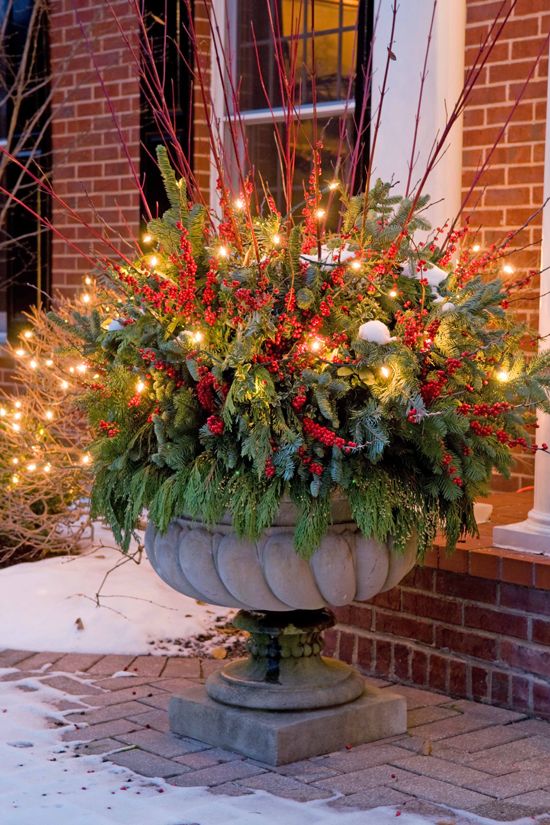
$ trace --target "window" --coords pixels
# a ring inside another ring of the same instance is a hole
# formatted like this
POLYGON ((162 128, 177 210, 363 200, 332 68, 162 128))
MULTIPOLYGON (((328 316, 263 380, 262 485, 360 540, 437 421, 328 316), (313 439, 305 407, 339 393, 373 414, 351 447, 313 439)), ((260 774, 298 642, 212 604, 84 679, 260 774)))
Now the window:
MULTIPOLYGON (((46 3, 41 0, 0 0, 0 141, 36 178, 48 177, 51 167, 49 116, 50 106, 48 24, 46 3)), ((8 331, 15 335, 25 321, 24 314, 32 305, 40 305, 50 286, 50 234, 38 217, 34 216, 22 205, 10 202, 0 194, 0 335, 5 341, 8 331)), ((0 171, 3 186, 42 218, 49 218, 51 205, 48 197, 15 165, 2 156, 0 160, 0 171)))
MULTIPOLYGON (((282 204, 283 185, 274 136, 274 121, 284 130, 284 112, 277 68, 276 47, 289 67, 291 54, 296 53, 296 82, 298 89, 297 117, 299 121, 296 142, 296 169, 293 198, 296 203, 302 200, 303 186, 311 170, 311 148, 316 139, 313 133, 315 109, 318 135, 323 144, 323 171, 326 176, 332 175, 338 156, 346 156, 346 148, 352 143, 356 125, 354 121, 355 95, 363 96, 364 72, 370 39, 366 34, 370 27, 372 2, 367 0, 236 0, 225 4, 224 29, 234 58, 232 76, 239 89, 240 119, 244 127, 244 136, 238 149, 242 161, 246 155, 257 173, 268 185, 276 200, 282 204), (278 32, 278 41, 274 42, 269 10, 278 32), (315 64, 315 87, 312 79, 312 69, 315 64)), ((224 143, 230 166, 236 167, 235 152, 231 148, 230 119, 233 112, 224 112, 225 127, 224 143)))
MULTIPOLYGON (((190 64, 192 59, 187 32, 185 3, 175 0, 145 0, 145 21, 155 63, 159 77, 163 79, 163 91, 181 147, 191 162, 192 150, 191 76, 186 62, 190 64)), ((161 213, 169 207, 156 163, 156 147, 160 144, 169 145, 170 139, 162 130, 151 106, 146 89, 142 82, 141 95, 141 172, 146 200, 153 214, 161 213)))

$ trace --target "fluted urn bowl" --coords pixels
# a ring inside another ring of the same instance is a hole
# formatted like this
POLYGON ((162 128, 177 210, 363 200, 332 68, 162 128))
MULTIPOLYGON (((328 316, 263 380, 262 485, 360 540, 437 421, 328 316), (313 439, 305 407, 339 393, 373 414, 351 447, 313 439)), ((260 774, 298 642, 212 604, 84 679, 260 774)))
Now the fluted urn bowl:
POLYGON ((342 704, 357 698, 364 691, 364 681, 356 671, 343 663, 321 656, 323 631, 335 622, 328 608, 368 599, 395 586, 416 563, 417 539, 412 535, 403 553, 394 551, 391 537, 385 543, 364 537, 353 522, 347 501, 335 499, 332 504, 332 524, 315 553, 307 561, 297 556, 294 546, 295 505, 283 500, 275 522, 255 541, 238 538, 228 517, 212 527, 184 517, 174 520, 163 535, 149 522, 145 537, 145 548, 151 564, 160 577, 174 589, 196 599, 217 605, 241 609, 233 623, 250 632, 249 658, 232 662, 208 679, 207 691, 211 698, 231 705, 278 710, 316 708, 342 704))

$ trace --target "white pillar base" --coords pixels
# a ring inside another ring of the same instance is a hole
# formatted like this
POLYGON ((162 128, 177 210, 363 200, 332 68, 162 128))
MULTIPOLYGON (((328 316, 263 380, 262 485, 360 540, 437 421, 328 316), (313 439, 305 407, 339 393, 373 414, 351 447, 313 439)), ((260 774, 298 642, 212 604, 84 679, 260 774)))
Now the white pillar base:
POLYGON ((529 513, 526 520, 518 523, 496 526, 493 530, 493 545, 500 548, 526 552, 542 555, 550 555, 550 514, 533 509, 529 513))

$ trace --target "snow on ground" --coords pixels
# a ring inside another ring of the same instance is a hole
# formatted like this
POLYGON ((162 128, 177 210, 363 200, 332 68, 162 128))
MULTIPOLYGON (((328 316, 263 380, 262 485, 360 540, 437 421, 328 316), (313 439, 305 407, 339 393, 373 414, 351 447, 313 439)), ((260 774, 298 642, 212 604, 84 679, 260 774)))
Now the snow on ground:
MULTIPOLYGON (((391 825, 427 825, 428 819, 387 808, 380 808, 367 812, 343 812, 330 808, 324 803, 300 803, 257 792, 241 797, 214 796, 202 788, 175 788, 160 780, 140 777, 124 768, 103 762, 100 756, 74 756, 74 745, 61 743, 59 728, 50 726, 53 719, 62 720, 63 713, 53 710, 49 703, 65 698, 74 701, 74 697, 43 685, 38 678, 0 683, 0 820, 3 825, 114 825, 131 823, 153 825, 391 825)), ((0 669, 0 675, 11 672, 0 669)))
POLYGON ((233 613, 227 609, 201 604, 173 590, 158 577, 144 555, 139 565, 123 556, 116 548, 110 532, 103 527, 95 529, 94 542, 81 556, 48 558, 37 562, 20 564, 0 570, 0 600, 2 619, 0 623, 0 648, 13 648, 25 650, 137 655, 150 653, 189 655, 205 654, 211 648, 233 643, 234 639, 221 632, 211 633, 218 616, 224 621, 233 613), (121 565, 109 574, 101 591, 101 607, 97 606, 96 595, 106 575, 115 565, 121 565))

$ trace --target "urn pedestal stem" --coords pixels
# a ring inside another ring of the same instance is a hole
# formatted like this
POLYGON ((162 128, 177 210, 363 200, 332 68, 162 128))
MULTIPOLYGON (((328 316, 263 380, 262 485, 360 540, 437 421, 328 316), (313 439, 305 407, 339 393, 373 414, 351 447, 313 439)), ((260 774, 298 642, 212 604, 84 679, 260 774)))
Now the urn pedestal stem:
POLYGON ((207 694, 214 700, 231 706, 271 710, 297 710, 314 709, 341 705, 356 699, 364 692, 364 679, 347 664, 322 656, 323 632, 335 623, 333 614, 327 608, 313 611, 300 610, 285 612, 240 611, 232 622, 235 626, 251 633, 248 645, 249 657, 226 664, 222 670, 209 676, 206 686, 207 694))

